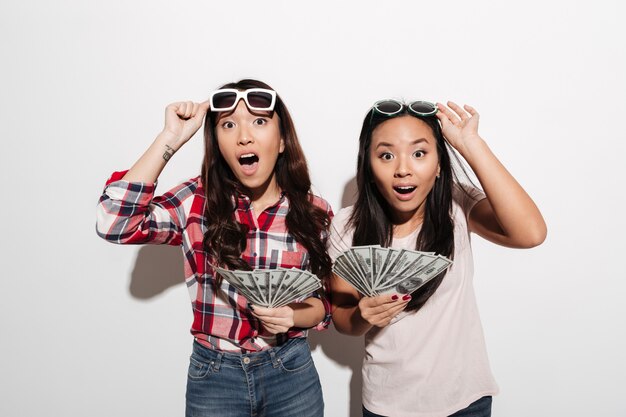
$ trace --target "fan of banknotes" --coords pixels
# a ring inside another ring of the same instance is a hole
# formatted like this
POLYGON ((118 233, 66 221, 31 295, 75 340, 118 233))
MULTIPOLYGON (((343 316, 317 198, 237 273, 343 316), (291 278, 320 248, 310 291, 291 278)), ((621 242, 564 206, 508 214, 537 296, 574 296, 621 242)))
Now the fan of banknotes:
POLYGON ((295 268, 289 269, 280 268, 274 269, 256 269, 252 271, 228 270, 218 267, 213 268, 252 303, 264 307, 274 308, 283 306, 322 287, 320 279, 312 273, 295 268))
POLYGON ((333 266, 333 272, 351 284, 357 291, 366 296, 374 296, 394 292, 402 294, 410 294, 450 266, 452 261, 440 255, 436 255, 431 252, 423 252, 403 249, 383 248, 377 245, 352 247, 338 255, 333 266))

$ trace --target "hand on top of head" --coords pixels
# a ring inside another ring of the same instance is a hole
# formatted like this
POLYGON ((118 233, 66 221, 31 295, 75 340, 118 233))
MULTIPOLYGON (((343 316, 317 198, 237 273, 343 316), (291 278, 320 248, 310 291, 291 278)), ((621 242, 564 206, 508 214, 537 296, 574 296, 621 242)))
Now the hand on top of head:
POLYGON ((438 108, 437 117, 441 122, 442 132, 447 141, 456 149, 462 152, 466 143, 480 137, 478 133, 479 115, 477 111, 472 107, 468 105, 461 107, 452 101, 448 101, 446 106, 440 103, 437 103, 438 108))
POLYGON ((170 146, 176 151, 193 136, 202 125, 204 118, 209 107, 209 102, 207 101, 200 103, 189 101, 177 102, 167 105, 165 112, 165 124, 163 132, 171 137, 172 143, 170 146))

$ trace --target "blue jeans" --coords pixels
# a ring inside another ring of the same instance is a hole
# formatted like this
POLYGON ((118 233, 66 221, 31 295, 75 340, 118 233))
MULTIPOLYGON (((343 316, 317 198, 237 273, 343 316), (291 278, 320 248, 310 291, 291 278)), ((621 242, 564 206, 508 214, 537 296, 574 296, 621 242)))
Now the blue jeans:
POLYGON ((186 417, 323 417, 324 406, 319 378, 311 356, 307 341, 303 337, 289 340, 282 345, 260 352, 242 354, 216 351, 205 347, 195 341, 190 359, 186 396, 186 417))
MULTIPOLYGON (((491 417, 492 396, 485 396, 476 401, 471 404, 466 408, 459 411, 448 417, 491 417)), ((363 408, 363 417, 385 417, 380 415, 373 413, 364 407, 363 408)))

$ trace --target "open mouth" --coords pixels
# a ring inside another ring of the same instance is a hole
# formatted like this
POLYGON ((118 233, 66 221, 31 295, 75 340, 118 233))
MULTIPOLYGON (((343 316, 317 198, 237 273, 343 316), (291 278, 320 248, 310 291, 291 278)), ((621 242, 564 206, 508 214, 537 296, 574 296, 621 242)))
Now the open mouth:
POLYGON ((250 166, 258 162, 259 160, 258 156, 256 154, 252 153, 248 153, 240 156, 238 160, 241 165, 244 166, 250 166))
POLYGON ((397 193, 402 194, 409 194, 414 191, 417 187, 413 186, 395 186, 397 187, 393 187, 393 188, 397 193))

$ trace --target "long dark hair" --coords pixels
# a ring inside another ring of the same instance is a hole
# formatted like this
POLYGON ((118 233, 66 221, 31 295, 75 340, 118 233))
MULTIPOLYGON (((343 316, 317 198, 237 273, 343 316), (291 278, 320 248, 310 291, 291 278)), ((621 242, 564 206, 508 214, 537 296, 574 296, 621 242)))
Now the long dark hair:
MULTIPOLYGON (((372 133, 377 126, 391 118, 372 109, 365 117, 359 140, 359 149, 357 165, 357 176, 358 196, 347 227, 354 227, 353 246, 380 244, 384 247, 389 247, 393 239, 393 225, 390 220, 391 216, 390 208, 373 181, 373 175, 370 158, 370 152, 372 133)), ((452 259, 454 252, 454 225, 452 215, 452 192, 454 177, 448 145, 443 136, 438 120, 435 116, 422 117, 409 112, 405 106, 402 111, 391 117, 411 116, 423 121, 430 127, 435 138, 440 170, 439 176, 426 198, 423 222, 416 241, 416 250, 434 252, 452 259)), ((406 310, 417 310, 422 307, 439 286, 445 275, 445 271, 414 292, 406 310)))
MULTIPOLYGON (((274 110, 280 121, 280 132, 284 142, 284 151, 279 155, 274 169, 278 185, 289 200, 289 210, 285 220, 289 233, 308 250, 311 271, 323 279, 327 279, 331 269, 331 260, 326 251, 326 240, 330 220, 326 211, 312 204, 311 182, 305 157, 298 140, 292 119, 281 98, 277 95, 274 110)), ((241 258, 241 253, 246 249, 248 227, 236 221, 234 214, 236 209, 237 195, 247 191, 237 179, 219 151, 215 129, 220 113, 208 111, 204 122, 205 154, 201 173, 206 199, 205 216, 207 220, 207 230, 204 236, 203 247, 213 258, 218 265, 233 269, 250 270, 251 266, 241 258)), ((251 88, 273 89, 261 81, 245 79, 238 82, 226 84, 220 88, 233 88, 242 91, 251 88)))

